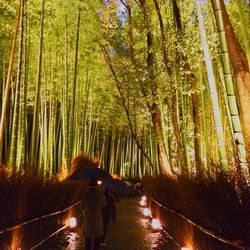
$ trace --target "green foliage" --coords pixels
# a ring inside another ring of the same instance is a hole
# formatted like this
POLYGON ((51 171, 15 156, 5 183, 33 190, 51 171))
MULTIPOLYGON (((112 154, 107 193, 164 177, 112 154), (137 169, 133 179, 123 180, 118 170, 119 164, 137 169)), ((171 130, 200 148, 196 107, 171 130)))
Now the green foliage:
MULTIPOLYGON (((94 138, 103 135, 94 135, 92 126, 95 122, 102 128, 127 131, 132 129, 149 155, 155 162, 155 146, 157 141, 152 129, 152 104, 158 104, 161 114, 164 140, 175 169, 180 167, 178 146, 187 154, 190 166, 194 163, 194 128, 192 96, 197 93, 202 120, 210 122, 201 125, 202 150, 205 164, 217 160, 217 149, 211 107, 211 101, 208 94, 206 73, 203 67, 204 61, 200 43, 198 23, 193 1, 176 1, 180 10, 181 31, 176 24, 176 15, 173 10, 173 1, 166 2, 158 1, 164 29, 161 29, 154 1, 146 1, 145 14, 137 1, 118 1, 114 0, 103 3, 97 0, 90 1, 68 0, 45 1, 44 37, 41 82, 41 108, 39 115, 39 132, 42 145, 39 155, 46 159, 53 157, 57 158, 42 164, 53 164, 43 169, 59 169, 62 164, 67 130, 75 129, 74 152, 78 153, 89 145, 87 140, 93 140, 95 150, 102 148, 94 138), (76 36, 79 8, 81 16, 79 42, 75 106, 75 121, 69 121, 73 101, 75 70, 76 36), (176 141, 177 129, 184 142, 181 146, 176 141), (147 36, 150 30, 153 44, 148 49, 147 36), (190 76, 196 77, 197 83, 194 89, 190 76), (149 66, 148 59, 149 54, 153 55, 153 63, 149 66), (162 55, 165 48, 167 56, 167 63, 162 55), (89 131, 92 137, 87 139, 89 131), (186 68, 186 61, 190 67, 186 68), (206 144, 211 140, 211 145, 206 144), (215 152, 210 155, 210 150, 215 152), (148 20, 145 19, 146 12, 148 20)), ((26 77, 22 76, 22 80, 27 92, 25 97, 27 101, 26 133, 27 139, 26 147, 29 152, 29 143, 31 123, 35 102, 38 62, 41 1, 31 0, 26 1, 27 9, 25 28, 26 77)), ((17 16, 18 1, 0 0, 0 52, 6 68, 17 16)), ((210 52, 214 66, 218 65, 218 59, 221 52, 213 14, 209 3, 203 6, 203 14, 210 52)), ((237 33, 242 41, 240 16, 238 6, 242 7, 245 17, 249 11, 243 1, 237 3, 230 1, 227 6, 237 33)), ((15 64, 12 75, 15 82, 17 64, 15 64)), ((223 91, 220 92, 221 108, 223 107, 223 91)), ((4 83, 4 74, 2 66, 0 80, 4 83)), ((7 151, 3 150, 4 157, 8 158, 7 151)), ((13 83, 11 102, 15 88, 13 83)), ((11 115, 8 121, 11 127, 11 115)), ((10 136, 6 130, 6 139, 10 136)), ((101 152, 91 152, 99 155, 101 152)))

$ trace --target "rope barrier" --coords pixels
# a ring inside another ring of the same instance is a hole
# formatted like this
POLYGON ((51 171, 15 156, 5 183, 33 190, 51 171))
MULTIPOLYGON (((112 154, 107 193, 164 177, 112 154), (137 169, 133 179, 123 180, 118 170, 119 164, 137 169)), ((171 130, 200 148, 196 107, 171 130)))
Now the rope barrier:
POLYGON ((151 200, 159 206, 178 216, 185 220, 191 224, 196 227, 201 231, 220 241, 227 244, 237 248, 240 249, 244 250, 246 248, 244 247, 239 245, 233 241, 228 240, 223 237, 215 235, 215 233, 203 227, 192 221, 183 215, 165 206, 164 206, 157 201, 153 198, 150 196, 149 196, 151 200))
POLYGON ((179 248, 181 248, 181 244, 178 244, 180 243, 176 241, 163 227, 163 231, 167 236, 167 237, 171 239, 175 245, 179 248))
POLYGON ((12 231, 19 228, 24 226, 25 225, 32 223, 39 220, 51 217, 55 215, 61 214, 74 207, 78 205, 82 201, 79 201, 74 204, 62 210, 45 215, 32 219, 16 225, 9 227, 8 227, 4 229, 0 229, 0 234, 6 233, 7 232, 12 231))
POLYGON ((50 235, 37 244, 31 248, 29 249, 32 250, 40 246, 46 241, 51 238, 55 235, 58 234, 58 233, 68 227, 67 226, 66 224, 65 226, 64 226, 56 231, 54 232, 50 235))

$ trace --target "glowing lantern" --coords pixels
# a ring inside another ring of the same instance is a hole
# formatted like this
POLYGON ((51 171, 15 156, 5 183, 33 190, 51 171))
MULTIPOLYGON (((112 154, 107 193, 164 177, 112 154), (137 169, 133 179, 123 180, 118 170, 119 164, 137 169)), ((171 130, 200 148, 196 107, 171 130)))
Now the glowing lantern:
POLYGON ((150 217, 151 216, 151 212, 148 208, 144 208, 143 211, 143 215, 146 217, 150 217))
POLYGON ((192 250, 192 248, 186 247, 182 247, 181 250, 192 250))
POLYGON ((151 224, 152 229, 155 230, 161 230, 162 229, 161 222, 160 224, 159 220, 155 219, 152 219, 151 224))
POLYGON ((70 229, 74 229, 76 227, 77 223, 77 221, 75 217, 71 217, 68 221, 68 227, 69 225, 70 229))
POLYGON ((98 180, 97 183, 99 185, 103 184, 102 183, 102 181, 98 180))
POLYGON ((146 201, 145 200, 141 200, 140 203, 141 206, 144 207, 146 206, 146 201))
POLYGON ((145 196, 142 196, 141 200, 142 200, 146 201, 147 199, 148 198, 144 195, 145 196))

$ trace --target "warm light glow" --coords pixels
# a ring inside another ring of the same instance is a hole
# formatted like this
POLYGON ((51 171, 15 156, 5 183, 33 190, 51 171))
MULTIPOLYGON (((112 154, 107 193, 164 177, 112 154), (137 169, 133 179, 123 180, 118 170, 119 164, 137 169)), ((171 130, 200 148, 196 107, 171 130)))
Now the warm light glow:
POLYGON ((102 183, 102 181, 98 180, 97 183, 99 185, 103 184, 102 183))
POLYGON ((117 174, 112 174, 112 176, 114 179, 118 179, 121 180, 121 177, 117 174))
POLYGON ((144 195, 145 196, 142 196, 141 200, 142 200, 146 201, 147 199, 148 198, 144 195))
MULTIPOLYGON (((11 233, 11 240, 10 242, 8 250, 9 249, 16 249, 20 248, 21 250, 22 243, 21 245, 21 240, 23 236, 22 229, 23 228, 18 228, 17 230, 13 230, 11 233)), ((2 250, 1 246, 0 247, 2 250)))
POLYGON ((144 207, 146 206, 146 201, 145 200, 141 200, 140 203, 141 206, 144 207))
POLYGON ((192 250, 192 248, 188 247, 182 247, 181 250, 192 250))
POLYGON ((57 175, 58 180, 61 182, 65 180, 69 175, 70 174, 69 170, 64 167, 62 167, 62 169, 57 175))
POLYGON ((148 208, 144 208, 143 211, 143 215, 146 217, 150 217, 152 213, 151 212, 148 208))
POLYGON ((155 219, 152 219, 151 224, 152 229, 157 230, 161 230, 162 229, 161 222, 160 224, 159 220, 155 219))
POLYGON ((68 223, 67 223, 70 228, 73 229, 76 227, 77 223, 77 221, 75 217, 71 217, 68 221, 68 223))

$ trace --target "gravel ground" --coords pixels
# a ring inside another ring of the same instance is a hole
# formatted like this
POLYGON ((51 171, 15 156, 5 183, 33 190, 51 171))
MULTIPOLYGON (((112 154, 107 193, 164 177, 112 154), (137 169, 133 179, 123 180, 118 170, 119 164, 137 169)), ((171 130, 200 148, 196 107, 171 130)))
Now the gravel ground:
MULTIPOLYGON (((108 232, 107 243, 106 247, 102 247, 102 249, 113 250, 149 250, 153 249, 162 250, 175 250, 176 247, 171 240, 169 240, 163 232, 152 232, 148 223, 148 220, 143 218, 142 210, 139 206, 139 198, 122 198, 118 204, 118 212, 116 222, 111 224, 108 232)), ((81 233, 81 227, 75 232, 65 231, 47 242, 37 249, 42 250, 84 250, 84 241, 83 236, 81 233)))

